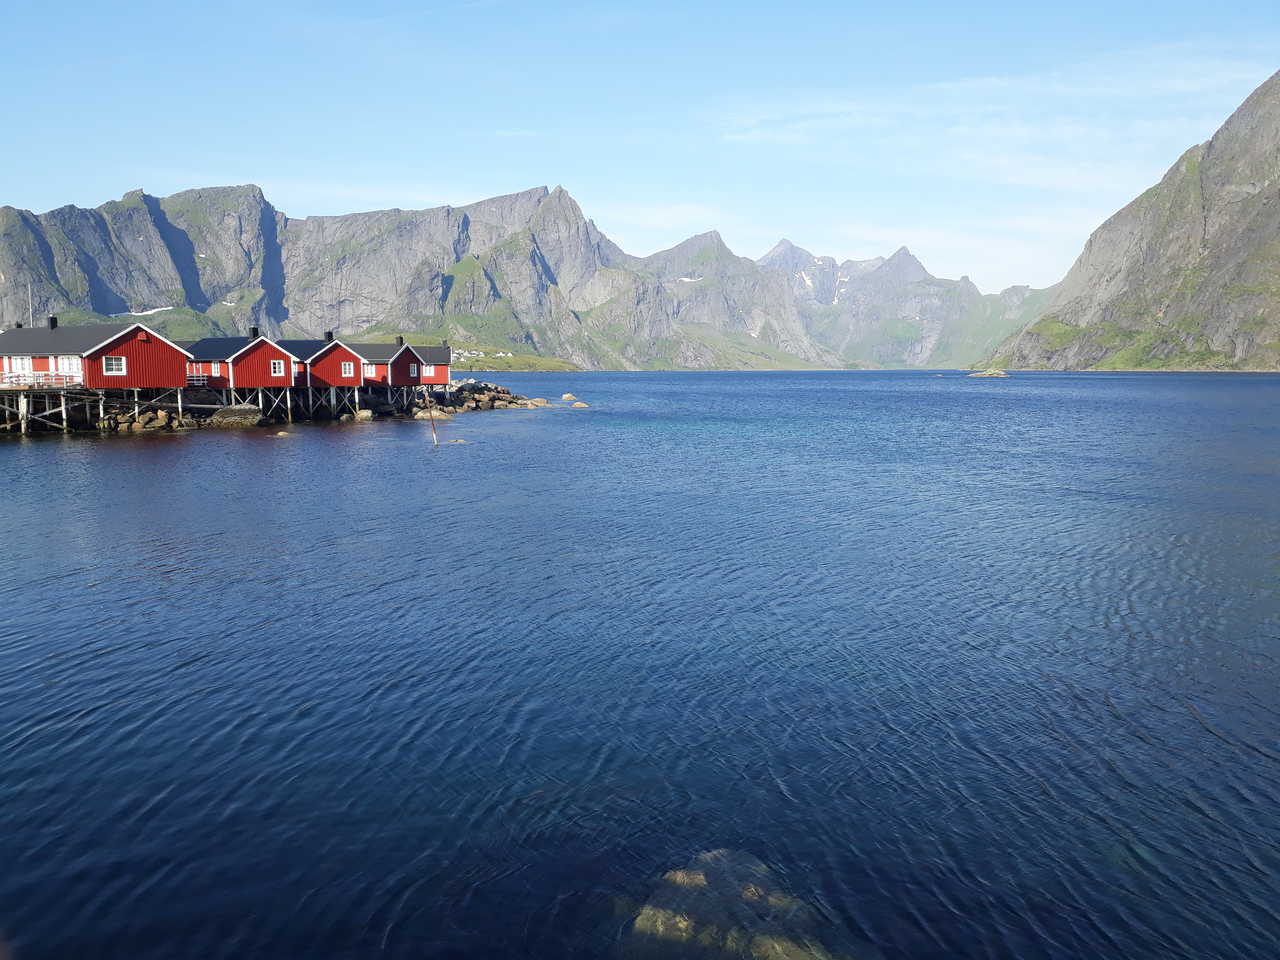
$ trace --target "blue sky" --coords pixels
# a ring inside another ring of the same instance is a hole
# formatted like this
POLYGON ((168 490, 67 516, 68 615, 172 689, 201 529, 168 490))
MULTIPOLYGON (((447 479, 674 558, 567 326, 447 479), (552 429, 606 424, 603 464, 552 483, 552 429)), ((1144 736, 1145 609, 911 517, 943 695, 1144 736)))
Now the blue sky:
POLYGON ((715 228, 737 253, 758 258, 782 235, 818 254, 865 258, 908 245, 937 276, 969 275, 986 291, 1021 282, 1044 285, 1060 279, 1096 225, 1159 178, 1185 148, 1208 137, 1248 93, 1280 67, 1280 7, 1275 0, 1146 4, 1077 2, 1049 10, 1027 3, 535 3, 476 0, 436 3, 364 2, 48 4, 9 0, 5 15, 6 51, 0 65, 8 146, 0 154, 0 202, 41 211, 67 203, 95 205, 138 187, 159 195, 194 186, 254 182, 290 217, 458 203, 544 184, 564 184, 602 229, 631 253, 646 254, 715 228))

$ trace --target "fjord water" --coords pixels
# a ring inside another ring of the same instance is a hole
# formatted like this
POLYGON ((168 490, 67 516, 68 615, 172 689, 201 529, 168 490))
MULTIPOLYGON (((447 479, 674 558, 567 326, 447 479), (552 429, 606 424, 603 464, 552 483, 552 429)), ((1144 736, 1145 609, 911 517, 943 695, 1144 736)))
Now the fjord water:
POLYGON ((602 957, 660 875, 703 850, 727 846, 757 855, 824 915, 824 944, 840 955, 896 958, 1247 957, 1274 955, 1280 929, 1280 376, 1025 374, 1000 382, 918 373, 502 375, 499 380, 528 395, 579 394, 592 408, 474 414, 444 426, 438 451, 421 423, 136 438, 51 438, 0 444, 5 565, 0 622, 0 925, 22 957, 602 957))

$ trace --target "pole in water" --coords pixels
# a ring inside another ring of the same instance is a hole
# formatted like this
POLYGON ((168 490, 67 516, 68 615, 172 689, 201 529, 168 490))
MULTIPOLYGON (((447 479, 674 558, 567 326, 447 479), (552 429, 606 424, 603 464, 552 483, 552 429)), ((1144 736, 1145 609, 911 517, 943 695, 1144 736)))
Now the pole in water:
POLYGON ((433 403, 428 392, 427 404, 431 426, 433 441, 433 446, 438 446, 438 437, 434 417, 433 403))

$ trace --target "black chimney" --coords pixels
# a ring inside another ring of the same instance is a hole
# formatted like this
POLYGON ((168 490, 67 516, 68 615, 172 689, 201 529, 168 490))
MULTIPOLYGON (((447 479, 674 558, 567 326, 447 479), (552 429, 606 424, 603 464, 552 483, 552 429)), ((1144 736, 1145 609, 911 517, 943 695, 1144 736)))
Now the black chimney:
POLYGON ((405 341, 403 336, 396 336, 396 345, 402 347, 405 341))
POLYGON ((259 338, 260 334, 259 327, 255 326, 251 326, 249 330, 249 336, 251 340, 255 340, 259 338))
POLYGON ((24 325, 23 324, 23 323, 19 321, 15 325, 15 329, 22 329, 24 325))
POLYGON ((53 330, 57 328, 58 320, 57 316, 51 314, 48 318, 48 329, 53 330))
POLYGON ((324 335, 324 340, 326 343, 333 342, 334 336, 332 331, 326 331, 324 335))

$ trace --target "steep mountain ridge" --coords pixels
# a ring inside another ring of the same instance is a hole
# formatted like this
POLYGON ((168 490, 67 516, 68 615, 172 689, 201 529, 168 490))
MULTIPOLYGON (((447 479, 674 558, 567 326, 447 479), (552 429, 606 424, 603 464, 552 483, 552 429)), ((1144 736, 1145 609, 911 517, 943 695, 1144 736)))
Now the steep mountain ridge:
POLYGON ((256 185, 194 189, 158 199, 138 189, 93 210, 65 207, 41 215, 0 207, 0 324, 10 325, 28 316, 27 289, 36 314, 59 313, 66 322, 133 313, 181 337, 246 331, 252 324, 278 335, 318 336, 328 329, 355 336, 406 332, 563 357, 588 367, 903 366, 971 363, 1012 328, 969 283, 934 279, 905 248, 886 259, 837 263, 784 242, 759 262, 735 255, 717 232, 702 234, 645 258, 628 255, 602 233, 564 189, 541 187, 462 206, 410 211, 396 209, 294 220, 274 208, 256 185), (979 320, 984 333, 976 339, 965 332, 979 320))
POLYGON ((1095 232, 1041 315, 999 348, 993 363, 1010 367, 1202 369, 1280 369, 1280 76, 1278 72, 1251 94, 1210 140, 1185 152, 1158 183, 1105 222, 1095 232))

